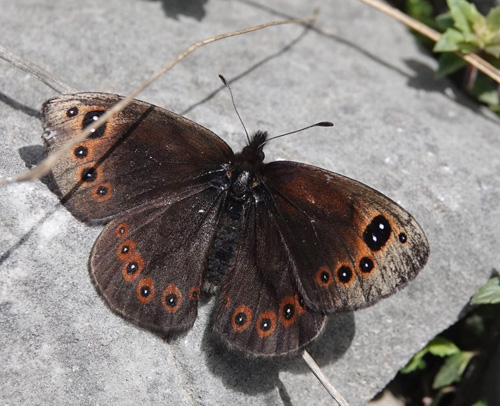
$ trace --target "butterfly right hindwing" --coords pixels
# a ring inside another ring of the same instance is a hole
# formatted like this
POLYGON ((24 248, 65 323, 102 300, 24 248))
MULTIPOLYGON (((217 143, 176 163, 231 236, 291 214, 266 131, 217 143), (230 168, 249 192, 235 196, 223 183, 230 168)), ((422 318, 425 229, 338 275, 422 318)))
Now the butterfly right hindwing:
POLYGON ((230 347, 255 356, 281 356, 295 353, 317 337, 324 327, 325 315, 309 311, 302 299, 292 273, 292 267, 284 240, 271 213, 263 201, 259 204, 250 204, 245 212, 242 232, 233 266, 228 271, 221 285, 213 315, 213 328, 217 336, 230 347))

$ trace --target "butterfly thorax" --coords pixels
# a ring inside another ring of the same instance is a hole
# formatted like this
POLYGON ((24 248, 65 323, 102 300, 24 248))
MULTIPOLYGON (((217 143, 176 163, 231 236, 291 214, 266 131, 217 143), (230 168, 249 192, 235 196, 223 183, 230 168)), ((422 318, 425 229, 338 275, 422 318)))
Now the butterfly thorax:
POLYGON ((260 174, 264 164, 264 153, 262 149, 267 137, 267 132, 257 132, 252 137, 249 144, 240 153, 236 154, 234 160, 227 168, 227 177, 229 181, 223 207, 220 214, 214 241, 209 254, 205 276, 204 290, 214 292, 233 263, 242 229, 245 213, 250 204, 258 202, 261 187, 260 180, 260 174))

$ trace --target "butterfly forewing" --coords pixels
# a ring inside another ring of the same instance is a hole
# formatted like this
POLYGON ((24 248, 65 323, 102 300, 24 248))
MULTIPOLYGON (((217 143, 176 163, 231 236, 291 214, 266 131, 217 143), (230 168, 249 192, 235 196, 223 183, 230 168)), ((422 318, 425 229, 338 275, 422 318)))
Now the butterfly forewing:
POLYGON ((325 317, 321 314, 309 311, 304 304, 292 272, 292 265, 282 236, 273 217, 264 204, 251 204, 247 209, 243 223, 243 229, 234 263, 222 283, 213 319, 213 328, 219 338, 229 346, 243 352, 256 356, 279 356, 296 352, 317 337, 323 328, 325 317))
POLYGON ((108 224, 96 242, 91 256, 90 273, 98 290, 111 308, 120 315, 142 326, 166 333, 188 329, 192 326, 197 314, 197 306, 205 265, 205 260, 213 240, 223 194, 213 187, 200 192, 167 206, 157 206, 153 205, 133 210, 108 224))
MULTIPOLYGON (((207 180, 205 175, 210 174, 232 158, 233 154, 225 142, 207 129, 185 118, 150 104, 134 100, 130 105, 110 118, 106 124, 92 133, 90 137, 73 147, 71 151, 56 164, 52 171, 52 176, 67 208, 80 219, 95 221, 105 220, 132 208, 161 199, 166 203, 175 201, 181 195, 205 188, 207 180)), ((123 98, 119 96, 100 93, 80 93, 50 99, 42 106, 42 120, 45 131, 44 138, 49 153, 80 133, 87 125, 91 124, 104 112, 123 98)))
POLYGON ((355 309, 368 306, 402 288, 409 280, 413 279, 426 262, 429 252, 429 248, 425 235, 412 216, 390 199, 362 183, 319 168, 294 162, 281 161, 268 164, 265 168, 264 182, 272 197, 268 202, 286 242, 293 266, 293 275, 307 303, 315 310, 328 313, 355 309))

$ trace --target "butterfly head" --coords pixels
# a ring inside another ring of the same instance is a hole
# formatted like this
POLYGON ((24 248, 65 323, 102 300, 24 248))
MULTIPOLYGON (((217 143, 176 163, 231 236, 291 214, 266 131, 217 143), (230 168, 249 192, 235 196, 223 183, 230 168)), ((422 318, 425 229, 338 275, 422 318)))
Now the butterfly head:
POLYGON ((248 145, 244 147, 240 153, 236 155, 236 161, 241 165, 247 166, 252 169, 256 170, 262 165, 265 158, 265 155, 263 151, 263 148, 268 138, 268 133, 264 131, 258 131, 253 134, 248 145))

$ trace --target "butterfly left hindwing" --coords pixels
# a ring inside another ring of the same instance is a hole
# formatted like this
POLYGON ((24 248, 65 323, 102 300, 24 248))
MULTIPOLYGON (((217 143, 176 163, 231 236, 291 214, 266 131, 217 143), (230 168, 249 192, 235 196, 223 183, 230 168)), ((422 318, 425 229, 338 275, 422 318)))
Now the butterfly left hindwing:
POLYGON ((189 329, 195 321, 205 267, 205 263, 214 235, 222 196, 221 192, 212 187, 167 206, 151 205, 133 210, 109 223, 98 238, 92 251, 89 270, 95 286, 113 311, 143 327, 167 333, 189 329))

